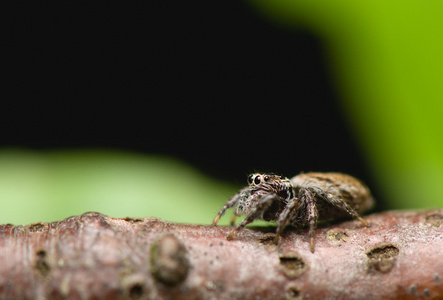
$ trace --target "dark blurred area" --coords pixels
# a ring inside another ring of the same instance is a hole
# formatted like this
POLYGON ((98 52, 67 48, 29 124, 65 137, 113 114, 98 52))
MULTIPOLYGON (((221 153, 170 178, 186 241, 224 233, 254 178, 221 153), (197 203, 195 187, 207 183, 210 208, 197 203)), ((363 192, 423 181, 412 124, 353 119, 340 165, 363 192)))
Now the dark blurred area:
POLYGON ((292 176, 301 171, 342 171, 369 181, 363 159, 347 125, 339 105, 339 96, 334 88, 320 40, 308 32, 282 28, 265 20, 243 1, 155 1, 133 2, 99 1, 66 1, 50 7, 36 2, 20 2, 16 7, 18 17, 6 24, 8 55, 4 57, 6 81, 6 92, 0 119, 1 146, 40 149, 96 147, 172 155, 183 159, 212 175, 239 183, 245 182, 245 175, 252 171, 266 171, 292 176))

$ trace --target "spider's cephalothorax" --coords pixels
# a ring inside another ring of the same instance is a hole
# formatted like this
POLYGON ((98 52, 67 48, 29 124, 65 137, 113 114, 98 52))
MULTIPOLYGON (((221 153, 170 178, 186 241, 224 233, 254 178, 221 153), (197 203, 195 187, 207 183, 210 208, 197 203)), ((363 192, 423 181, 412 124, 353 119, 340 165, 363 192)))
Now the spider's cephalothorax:
POLYGON ((362 182, 352 176, 340 173, 306 173, 295 176, 291 179, 271 174, 253 174, 248 177, 249 186, 241 190, 225 204, 214 219, 213 225, 217 224, 221 216, 231 207, 236 207, 231 223, 233 225, 236 217, 245 214, 245 219, 233 230, 228 234, 227 239, 231 241, 237 232, 256 219, 274 220, 278 223, 274 242, 277 243, 286 225, 300 226, 309 225, 310 248, 314 253, 314 233, 318 220, 331 219, 351 216, 359 220, 363 225, 368 226, 367 222, 358 215, 371 208, 374 202, 369 190, 362 182))

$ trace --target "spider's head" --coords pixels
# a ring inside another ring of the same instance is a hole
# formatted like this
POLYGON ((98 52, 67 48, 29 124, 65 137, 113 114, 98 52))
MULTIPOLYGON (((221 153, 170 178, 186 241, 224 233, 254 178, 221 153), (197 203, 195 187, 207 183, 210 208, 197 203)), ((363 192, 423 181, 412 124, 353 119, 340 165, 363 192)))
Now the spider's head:
POLYGON ((272 193, 276 194, 281 197, 287 199, 293 197, 293 187, 290 180, 285 177, 273 174, 265 174, 253 173, 248 178, 249 187, 252 193, 260 191, 268 193, 272 193))
POLYGON ((249 185, 252 187, 253 186, 257 186, 266 183, 271 183, 275 182, 276 183, 281 182, 283 178, 281 176, 272 174, 262 174, 257 173, 249 175, 248 180, 249 185))

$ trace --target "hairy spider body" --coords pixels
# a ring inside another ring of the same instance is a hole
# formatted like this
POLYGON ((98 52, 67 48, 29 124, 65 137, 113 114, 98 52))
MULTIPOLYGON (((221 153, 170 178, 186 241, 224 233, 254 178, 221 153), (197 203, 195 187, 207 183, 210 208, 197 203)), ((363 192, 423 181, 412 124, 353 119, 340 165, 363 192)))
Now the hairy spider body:
POLYGON ((227 239, 231 241, 237 232, 256 219, 262 219, 268 221, 275 220, 277 224, 276 235, 273 241, 277 244, 284 228, 289 225, 298 226, 309 225, 310 248, 314 253, 314 233, 318 220, 334 219, 352 216, 360 221, 364 225, 368 227, 368 223, 358 215, 371 208, 374 202, 368 187, 352 176, 340 173, 306 173, 297 175, 290 180, 284 177, 272 174, 253 174, 248 177, 249 186, 242 189, 225 204, 214 219, 213 225, 217 224, 221 216, 230 208, 235 207, 235 211, 230 225, 234 225, 236 216, 246 215, 245 219, 233 230, 228 234, 227 239))

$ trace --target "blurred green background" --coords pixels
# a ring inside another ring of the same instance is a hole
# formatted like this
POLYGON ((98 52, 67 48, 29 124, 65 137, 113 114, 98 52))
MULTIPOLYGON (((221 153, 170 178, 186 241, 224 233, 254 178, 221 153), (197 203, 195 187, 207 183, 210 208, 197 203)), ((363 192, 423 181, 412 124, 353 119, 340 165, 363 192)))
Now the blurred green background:
MULTIPOLYGON (((386 202, 384 207, 393 209, 439 207, 443 204, 443 87, 443 1, 329 1, 255 0, 248 2, 250 8, 270 23, 283 29, 312 32, 320 41, 326 56, 330 74, 339 93, 340 104, 348 125, 359 145, 374 186, 386 202)), ((223 203, 242 186, 212 178, 179 159, 167 156, 143 154, 138 152, 91 149, 87 150, 54 150, 36 151, 17 148, 13 145, 0 149, 0 223, 22 224, 41 221, 52 221, 89 211, 97 211, 115 217, 159 217, 170 221, 209 224, 223 203)), ((220 224, 227 224, 230 217, 224 217, 220 224)), ((333 153, 335 149, 326 149, 333 153)))
MULTIPOLYGON (((147 156, 133 153, 104 150, 52 151, 40 152, 15 149, 0 150, 0 196, 1 202, 0 217, 1 223, 23 224, 42 221, 49 222, 90 211, 96 211, 114 217, 156 217, 176 222, 209 224, 226 199, 236 192, 238 188, 210 178, 183 162, 172 158, 156 155, 147 156)), ((230 218, 224 218, 220 224, 227 224, 230 218)))
POLYGON ((258 0, 250 2, 263 16, 280 25, 311 30, 322 39, 328 57, 331 73, 341 94, 340 99, 349 124, 364 153, 373 177, 389 208, 410 208, 441 207, 443 203, 443 36, 443 1, 324 1, 258 0))

